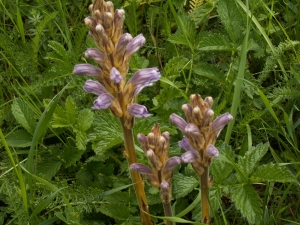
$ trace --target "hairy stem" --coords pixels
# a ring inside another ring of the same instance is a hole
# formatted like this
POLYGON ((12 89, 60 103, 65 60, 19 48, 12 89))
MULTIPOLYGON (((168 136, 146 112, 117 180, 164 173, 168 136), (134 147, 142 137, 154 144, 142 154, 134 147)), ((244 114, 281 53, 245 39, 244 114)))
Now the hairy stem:
MULTIPOLYGON (((163 201, 163 205, 165 216, 167 217, 171 217, 173 216, 172 211, 171 205, 170 201, 169 203, 164 203, 163 201)), ((173 225, 175 224, 171 221, 165 221, 165 224, 168 225, 173 225)))
POLYGON ((210 214, 209 195, 209 167, 204 167, 204 171, 202 175, 201 176, 201 195, 202 213, 202 222, 205 224, 210 224, 211 219, 210 218, 210 214))
MULTIPOLYGON (((152 225, 151 218, 150 220, 148 205, 144 189, 144 183, 142 178, 140 174, 135 172, 131 172, 132 183, 133 182, 134 183, 134 187, 137 199, 139 204, 140 210, 140 216, 141 222, 145 225, 152 225)), ((132 163, 137 163, 137 159, 134 142, 133 134, 132 129, 128 129, 128 128, 124 126, 124 122, 121 117, 121 122, 124 138, 125 150, 125 154, 127 158, 129 165, 134 164, 132 163)))

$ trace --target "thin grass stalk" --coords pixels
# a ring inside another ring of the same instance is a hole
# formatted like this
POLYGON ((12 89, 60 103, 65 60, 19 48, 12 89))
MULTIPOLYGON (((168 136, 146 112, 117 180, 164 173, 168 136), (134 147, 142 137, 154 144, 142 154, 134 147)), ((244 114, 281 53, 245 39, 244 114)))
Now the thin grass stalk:
POLYGON ((203 167, 204 171, 201 176, 200 179, 201 192, 201 196, 202 222, 205 224, 210 224, 211 220, 210 217, 210 213, 209 194, 209 167, 203 167))

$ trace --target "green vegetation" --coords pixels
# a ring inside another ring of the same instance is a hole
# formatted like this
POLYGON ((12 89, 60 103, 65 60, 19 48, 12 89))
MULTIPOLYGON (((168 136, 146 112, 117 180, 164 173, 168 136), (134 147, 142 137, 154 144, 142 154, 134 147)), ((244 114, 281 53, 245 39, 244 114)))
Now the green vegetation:
MULTIPOLYGON (((129 77, 140 69, 157 67, 161 74, 160 80, 142 91, 137 98, 138 103, 146 106, 153 116, 148 118, 136 118, 133 131, 138 162, 149 165, 146 157, 136 137, 139 133, 147 135, 157 122, 162 132, 170 132, 169 157, 180 156, 186 151, 177 146, 183 135, 170 121, 170 116, 173 112, 185 118, 182 105, 188 103, 190 94, 199 93, 203 98, 210 96, 214 98, 213 110, 216 117, 228 111, 234 118, 220 135, 215 145, 221 154, 210 166, 210 176, 213 180, 209 195, 212 224, 300 224, 300 155, 299 146, 300 126, 300 9, 299 2, 290 0, 281 1, 267 0, 207 0, 127 1, 115 0, 114 7, 125 9, 125 20, 124 31, 136 36, 142 32, 147 43, 132 56, 129 66, 129 77)), ((114 224, 131 225, 140 224, 138 205, 124 152, 124 140, 120 123, 109 110, 91 110, 95 96, 85 92, 82 87, 87 78, 73 75, 74 65, 84 63, 95 63, 84 57, 85 49, 96 47, 83 20, 90 15, 88 8, 92 0, 60 0, 54 1, 0 0, 1 17, 0 22, 0 169, 0 224, 12 225, 81 224, 114 224)), ((174 170, 172 179, 173 191, 171 202, 173 217, 165 219, 159 191, 145 180, 145 187, 151 218, 155 224, 164 224, 163 220, 173 221, 179 224, 201 224, 201 198, 199 178, 190 164, 182 164, 174 170)))

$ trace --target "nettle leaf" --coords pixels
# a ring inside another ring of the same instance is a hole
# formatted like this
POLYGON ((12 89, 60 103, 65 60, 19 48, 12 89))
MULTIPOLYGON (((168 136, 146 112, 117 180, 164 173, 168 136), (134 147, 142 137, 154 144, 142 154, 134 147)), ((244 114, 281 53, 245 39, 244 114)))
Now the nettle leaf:
POLYGON ((33 135, 36 127, 37 122, 36 121, 36 115, 35 113, 29 105, 22 99, 17 99, 13 102, 12 106, 11 111, 12 109, 12 113, 17 121, 32 135, 33 135))
POLYGON ((27 147, 31 146, 32 140, 32 135, 30 135, 27 131, 23 130, 17 130, 13 132, 9 134, 9 135, 6 139, 8 145, 12 147, 27 147))
POLYGON ((41 162, 38 166, 37 170, 39 174, 43 174, 46 178, 50 180, 57 172, 60 168, 62 164, 62 161, 56 158, 49 158, 51 159, 46 159, 46 161, 41 162))
POLYGON ((184 35, 185 34, 172 34, 172 36, 171 34, 167 40, 172 43, 175 44, 188 45, 188 41, 187 43, 186 38, 184 35))
POLYGON ((63 108, 59 106, 57 106, 53 115, 53 120, 52 125, 54 128, 63 127, 69 127, 73 125, 76 122, 77 116, 78 111, 75 103, 73 99, 69 96, 66 100, 65 107, 63 108))
POLYGON ((98 210, 102 213, 115 219, 120 220, 125 220, 129 218, 130 216, 129 208, 128 205, 116 204, 112 204, 108 202, 109 203, 103 204, 102 204, 98 210))
POLYGON ((81 169, 83 170, 79 170, 76 174, 77 183, 80 185, 82 185, 84 187, 89 187, 89 186, 92 181, 93 176, 92 175, 90 171, 85 169, 81 169))
POLYGON ((173 181, 174 195, 178 198, 184 197, 188 194, 196 187, 199 185, 199 181, 193 177, 189 177, 179 173, 173 176, 173 181))
POLYGON ((220 160, 215 159, 210 167, 210 170, 213 176, 215 184, 216 183, 221 184, 223 180, 229 176, 232 172, 233 171, 233 167, 230 164, 220 160))
POLYGON ((85 132, 77 132, 76 135, 76 145, 79 150, 85 150, 86 148, 87 136, 85 132))
POLYGON ((268 151, 269 143, 266 143, 264 144, 261 143, 254 147, 252 147, 252 149, 247 151, 243 157, 239 157, 238 164, 248 176, 251 175, 255 168, 256 167, 257 167, 259 162, 262 158, 267 152, 268 151))
POLYGON ((241 186, 240 185, 233 188, 231 198, 233 202, 235 202, 236 207, 247 220, 250 224, 260 224, 260 223, 262 219, 262 212, 260 198, 256 191, 255 190, 251 185, 246 184, 241 186))
POLYGON ((225 36, 221 34, 216 34, 209 34, 203 38, 203 40, 199 43, 198 48, 199 50, 206 51, 216 51, 214 50, 223 51, 235 51, 236 49, 232 44, 229 39, 225 36))
POLYGON ((174 57, 168 61, 168 62, 164 68, 163 75, 164 73, 164 77, 168 78, 173 81, 174 81, 174 78, 176 78, 184 68, 184 67, 188 65, 189 61, 188 59, 182 56, 176 56, 178 57, 174 57))
POLYGON ((85 109, 81 110, 77 118, 77 124, 76 122, 75 128, 80 131, 84 131, 88 130, 91 126, 93 122, 94 117, 94 113, 89 109, 85 109))
POLYGON ((221 20, 225 27, 227 32, 231 39, 234 43, 238 42, 242 42, 239 40, 242 40, 241 35, 243 35, 244 30, 243 29, 243 17, 240 13, 235 1, 229 0, 223 0, 218 2, 217 8, 218 14, 221 20))
POLYGON ((284 166, 280 166, 279 164, 268 164, 260 166, 256 169, 251 178, 251 180, 253 180, 256 182, 266 181, 277 182, 285 183, 288 182, 296 182, 298 183, 297 179, 295 177, 288 168, 284 166))
MULTIPOLYGON (((84 149, 82 149, 76 148, 72 146, 64 145, 63 148, 62 158, 64 162, 64 166, 66 167, 70 167, 71 165, 76 163, 81 157, 84 152, 85 146, 85 142, 84 144, 84 149)), ((77 140, 77 135, 76 137, 76 142, 77 140)), ((77 142, 76 143, 77 145, 77 142)))
POLYGON ((199 75, 216 81, 221 83, 225 83, 225 75, 219 68, 214 65, 206 63, 197 63, 193 69, 194 72, 199 75))

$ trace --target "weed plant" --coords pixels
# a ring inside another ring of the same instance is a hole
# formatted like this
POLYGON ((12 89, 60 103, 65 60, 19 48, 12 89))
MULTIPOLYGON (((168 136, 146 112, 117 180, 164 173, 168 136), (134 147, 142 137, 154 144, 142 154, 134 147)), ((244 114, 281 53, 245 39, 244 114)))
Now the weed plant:
MULTIPOLYGON (((190 102, 189 96, 197 92, 204 98, 210 96, 214 98, 214 103, 211 107, 216 117, 229 111, 233 119, 219 136, 215 146, 219 152, 219 157, 214 159, 210 167, 210 182, 209 203, 211 220, 203 222, 214 224, 300 224, 299 170, 300 154, 299 148, 300 98, 300 6, 298 1, 214 0, 121 1, 115 0, 114 6, 125 10, 124 32, 130 33, 134 37, 142 33, 147 43, 131 56, 127 81, 138 70, 157 67, 161 75, 159 81, 142 91, 135 102, 147 107, 151 117, 135 119, 133 133, 138 162, 149 165, 137 134, 147 135, 156 122, 162 131, 170 134, 169 158, 179 157, 186 152, 177 145, 183 136, 168 118, 174 113, 185 119, 182 105, 190 102)), ((82 87, 87 79, 81 76, 73 76, 73 69, 76 64, 90 63, 96 65, 93 60, 84 58, 85 49, 96 47, 83 21, 90 15, 88 8, 90 0, 60 0, 54 1, 0 0, 1 17, 0 22, 0 122, 1 126, 0 175, 0 224, 12 225, 79 224, 140 224, 140 212, 126 158, 121 124, 109 110, 91 110, 93 96, 85 92, 82 87)), ((160 191, 145 179, 145 191, 152 223, 201 224, 201 190, 198 177, 191 164, 181 164, 172 173, 171 217, 164 217, 164 208, 161 202, 160 191)))

